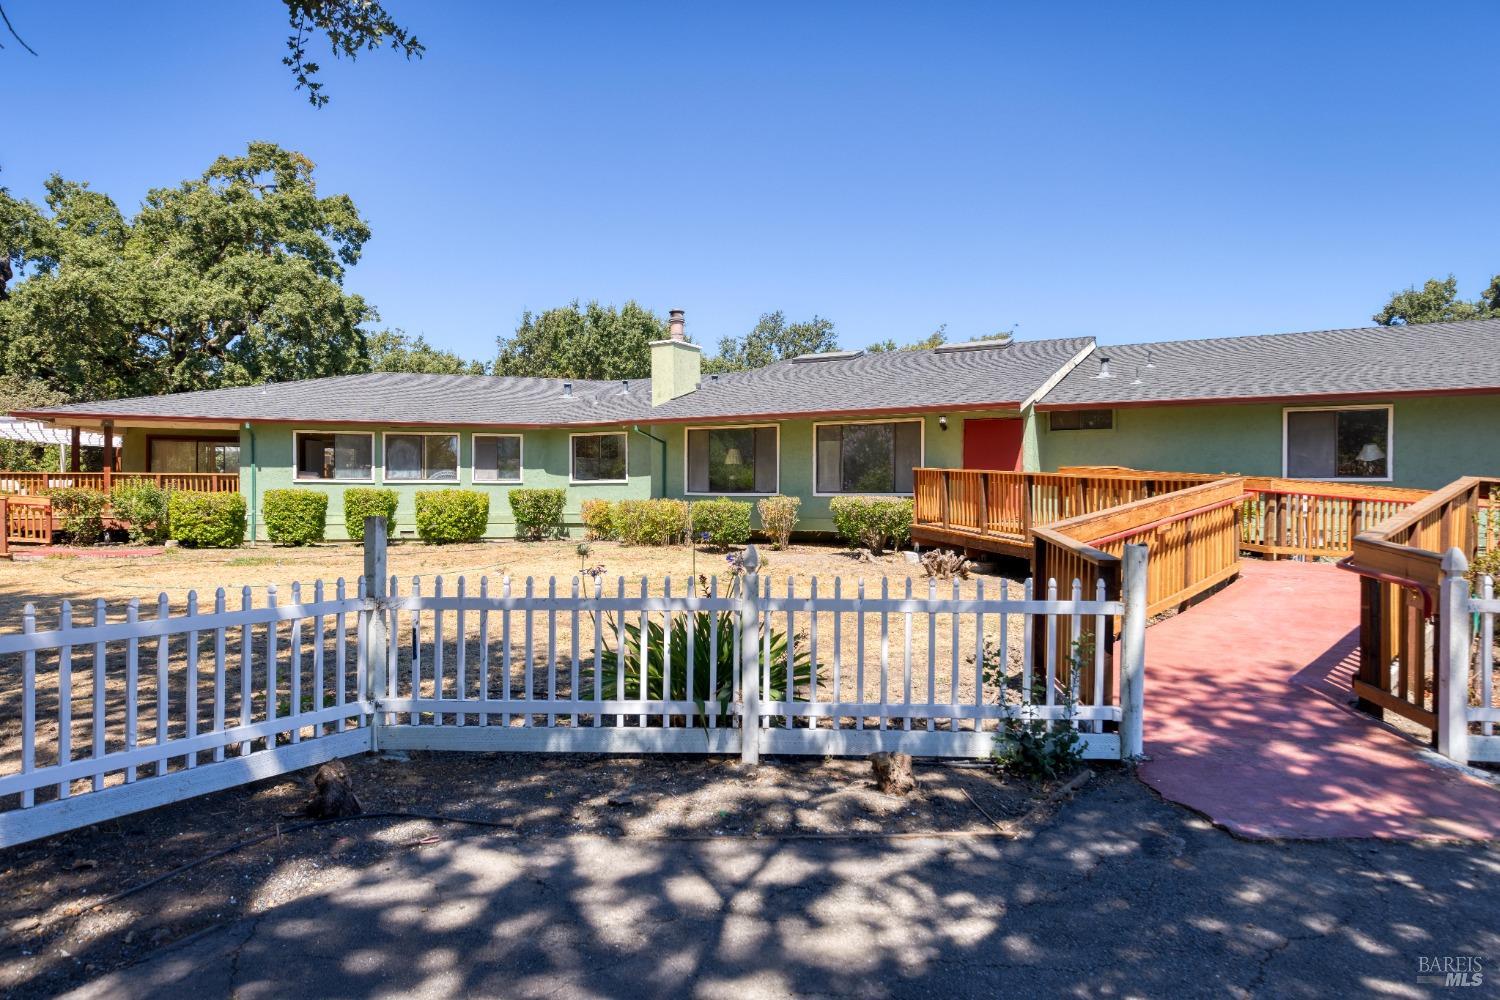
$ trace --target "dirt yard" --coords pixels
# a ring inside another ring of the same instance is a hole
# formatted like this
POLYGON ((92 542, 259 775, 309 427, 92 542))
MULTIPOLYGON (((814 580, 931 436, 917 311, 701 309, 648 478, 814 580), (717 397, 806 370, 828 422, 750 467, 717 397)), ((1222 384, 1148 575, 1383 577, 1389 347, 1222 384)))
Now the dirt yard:
POLYGON ((1000 779, 986 768, 918 763, 919 791, 898 799, 875 790, 866 761, 787 759, 746 770, 733 760, 671 757, 619 758, 524 754, 413 755, 409 757, 365 755, 346 761, 366 812, 422 813, 464 817, 492 825, 472 826, 415 818, 367 819, 300 828, 309 775, 304 772, 176 804, 0 852, 0 994, 49 996, 70 984, 149 957, 160 949, 236 918, 259 913, 309 894, 350 869, 373 869, 391 858, 466 836, 541 842, 579 836, 678 840, 819 835, 862 836, 938 832, 988 836, 1011 830, 1055 789, 1000 779), (274 836, 117 899, 110 898, 239 842, 269 833, 274 836))
MULTIPOLYGON (((94 601, 103 600, 108 621, 121 621, 133 597, 143 620, 157 615, 157 594, 165 594, 169 614, 183 614, 190 590, 197 592, 200 609, 212 610, 214 588, 225 587, 230 609, 239 607, 241 585, 250 585, 255 606, 266 604, 270 584, 286 604, 296 582, 308 602, 314 581, 355 583, 362 570, 362 551, 355 545, 329 545, 300 549, 260 547, 234 552, 169 551, 118 558, 90 555, 0 564, 0 630, 18 630, 25 604, 36 604, 38 629, 55 627, 64 600, 72 602, 75 623, 95 622, 94 601)), ((981 637, 973 615, 875 614, 819 614, 815 623, 804 612, 789 624, 798 650, 817 654, 819 700, 900 702, 973 703, 985 643, 1000 643, 1000 616, 987 616, 981 637)), ((473 595, 485 577, 495 595, 509 576, 514 593, 523 593, 528 577, 541 595, 556 577, 558 594, 568 594, 580 567, 603 567, 605 594, 615 593, 623 576, 628 594, 661 593, 670 573, 674 595, 701 588, 692 575, 720 577, 721 592, 730 584, 724 553, 597 543, 581 556, 575 543, 505 543, 441 547, 401 543, 390 550, 390 567, 404 591, 433 593, 440 576, 451 595, 462 577, 473 595)), ((606 616, 488 613, 443 616, 444 693, 456 694, 458 649, 468 658, 465 694, 478 698, 481 683, 495 696, 534 697, 541 712, 548 697, 593 696, 589 676, 596 641, 606 650, 620 646, 619 622, 606 616)), ((174 636, 163 653, 157 640, 142 640, 134 653, 123 642, 111 643, 103 667, 108 750, 157 740, 157 669, 162 655, 168 663, 168 738, 186 736, 185 690, 194 692, 197 731, 211 730, 214 693, 213 633, 201 633, 197 650, 198 673, 190 677, 188 636, 174 636), (139 657, 139 716, 130 734, 124 693, 132 656, 139 657)), ((836 578, 848 597, 863 583, 867 597, 928 593, 921 566, 896 553, 868 561, 832 546, 799 546, 765 554, 763 572, 775 593, 808 593, 817 579, 820 594, 831 594, 836 578)), ((77 647, 72 654, 68 749, 60 738, 59 653, 37 656, 37 766, 86 755, 94 739, 92 713, 96 665, 91 647, 77 647)), ((291 676, 297 673, 306 708, 314 707, 314 619, 277 627, 278 717, 289 714, 291 676)), ((434 613, 402 613, 398 628, 398 695, 410 687, 413 648, 419 648, 422 692, 434 693, 434 613)), ((354 699, 353 642, 337 647, 332 616, 325 616, 323 704, 332 704, 337 692, 354 699)), ((250 635, 251 720, 267 718, 266 652, 274 639, 259 625, 250 635)), ((241 716, 240 673, 247 659, 238 628, 227 632, 226 711, 231 724, 241 716)), ((20 656, 0 657, 0 718, 20 717, 20 656)), ((997 575, 977 575, 955 586, 962 597, 1020 595, 1019 583, 997 575)), ((0 774, 20 768, 19 726, 0 726, 0 774)), ((1008 664, 1019 671, 1023 638, 1022 617, 1015 614, 1004 625, 1008 664)), ((593 725, 592 716, 560 719, 564 725, 593 725)), ((956 583, 942 580, 936 593, 951 597, 956 583)), ((491 722, 526 725, 525 716, 514 715, 491 722)), ((772 627, 787 630, 785 615, 776 615, 772 627)), ((53 798, 56 789, 41 789, 37 801, 53 798)), ((942 718, 931 725, 946 728, 959 724, 942 718)), ((1003 567, 1019 576, 1025 567, 1013 564, 1003 567)), ((124 780, 116 771, 104 783, 124 780)), ((87 791, 85 778, 73 790, 87 791)))

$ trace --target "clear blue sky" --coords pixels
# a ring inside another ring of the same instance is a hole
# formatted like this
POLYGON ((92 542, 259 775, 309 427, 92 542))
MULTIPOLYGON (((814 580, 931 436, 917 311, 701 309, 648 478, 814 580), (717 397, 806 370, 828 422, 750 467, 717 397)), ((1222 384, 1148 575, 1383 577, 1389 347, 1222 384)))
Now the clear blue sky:
POLYGON ((287 26, 275 0, 117 3, 5 0, 13 22, 42 56, 34 60, 0 37, 5 94, 0 181, 33 198, 50 171, 88 181, 132 209, 148 187, 176 182, 253 139, 273 140, 314 158, 322 191, 350 193, 376 234, 347 283, 379 307, 383 322, 482 358, 523 312, 586 298, 685 308, 695 340, 746 331, 763 310, 833 318, 846 346, 922 337, 941 322, 959 338, 1015 326, 1023 338, 1091 334, 1106 342, 1364 325, 1393 289, 1452 271, 1471 297, 1500 269, 1500 131, 1495 122, 1500 4, 901 4, 387 3, 429 48, 418 63, 376 51, 353 64, 324 62, 330 106, 313 110, 280 64, 287 26))

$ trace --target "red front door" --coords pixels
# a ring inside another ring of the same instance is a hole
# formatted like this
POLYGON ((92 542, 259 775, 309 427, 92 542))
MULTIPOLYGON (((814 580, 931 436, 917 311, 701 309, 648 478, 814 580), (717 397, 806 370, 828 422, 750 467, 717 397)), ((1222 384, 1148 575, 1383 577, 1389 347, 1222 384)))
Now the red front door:
POLYGON ((1023 468, 1023 439, 1024 421, 1018 418, 986 418, 982 419, 965 419, 963 427, 963 468, 1018 471, 1023 468))

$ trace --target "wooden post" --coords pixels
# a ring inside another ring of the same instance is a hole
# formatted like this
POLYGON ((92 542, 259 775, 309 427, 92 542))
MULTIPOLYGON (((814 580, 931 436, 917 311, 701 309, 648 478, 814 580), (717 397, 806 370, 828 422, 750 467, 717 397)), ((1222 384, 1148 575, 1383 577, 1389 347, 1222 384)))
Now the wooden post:
POLYGON ((1126 544, 1122 564, 1122 597, 1124 605, 1121 640, 1121 714, 1120 731, 1122 760, 1141 757, 1144 752, 1143 728, 1148 549, 1144 545, 1126 544))
POLYGON ((112 484, 112 473, 116 458, 113 436, 113 422, 106 421, 102 424, 103 436, 103 461, 102 465, 103 479, 103 490, 106 494, 110 492, 112 484))
POLYGON ((754 545, 749 545, 742 560, 746 573, 741 579, 741 589, 738 600, 740 621, 740 682, 742 697, 741 732, 741 760, 744 764, 757 765, 759 756, 760 726, 760 645, 759 582, 757 573, 759 558, 754 545))
POLYGON ((950 528, 951 494, 951 487, 950 470, 944 468, 941 472, 941 516, 942 524, 945 529, 950 528))
POLYGON ((75 426, 71 428, 69 462, 69 471, 76 473, 81 471, 81 427, 75 426))
POLYGON ((1029 473, 1022 478, 1021 489, 1021 518, 1022 538, 1026 541, 1032 541, 1033 514, 1032 507, 1032 477, 1029 473))
POLYGON ((0 495, 0 558, 7 559, 11 558, 9 550, 10 517, 8 496, 0 495))
POLYGON ((1435 640, 1438 658, 1438 681, 1435 702, 1438 717, 1437 750, 1442 755, 1463 764, 1468 764, 1468 711, 1470 656, 1470 586, 1466 576, 1468 562, 1461 549, 1453 546, 1443 556, 1438 622, 1435 640))
POLYGON ((387 560, 387 522, 383 516, 370 516, 365 519, 364 534, 364 589, 366 606, 360 613, 364 620, 365 647, 363 651, 368 690, 362 693, 371 704, 372 750, 379 750, 381 726, 387 717, 377 709, 387 692, 388 637, 386 633, 385 605, 388 581, 387 560))
POLYGON ((981 471, 978 475, 979 485, 979 526, 980 535, 989 534, 989 503, 988 498, 989 490, 988 486, 990 478, 989 474, 981 471))

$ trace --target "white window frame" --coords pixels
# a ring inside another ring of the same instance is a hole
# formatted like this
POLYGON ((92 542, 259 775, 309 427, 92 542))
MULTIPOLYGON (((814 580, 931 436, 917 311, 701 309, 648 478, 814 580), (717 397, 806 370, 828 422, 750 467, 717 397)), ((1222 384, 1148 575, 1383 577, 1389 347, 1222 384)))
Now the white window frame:
POLYGON ((585 486, 629 484, 629 441, 630 433, 626 431, 594 431, 592 432, 577 432, 569 434, 569 485, 585 486), (580 480, 576 478, 575 467, 576 454, 574 440, 580 437, 599 437, 602 436, 621 436, 624 440, 624 465, 626 474, 624 479, 600 479, 580 480))
POLYGON ((1345 404, 1329 406, 1284 407, 1282 426, 1282 478, 1295 478, 1300 481, 1315 482, 1353 482, 1386 483, 1394 481, 1395 438, 1394 405, 1387 403, 1369 404, 1345 404), (1385 448, 1386 456, 1386 475, 1382 477, 1329 477, 1311 478, 1290 476, 1288 468, 1289 460, 1289 414, 1299 412, 1358 411, 1363 410, 1386 410, 1387 431, 1385 448))
POLYGON ((496 485, 519 484, 524 482, 524 468, 525 434, 519 433, 472 432, 470 436, 471 460, 470 471, 471 485, 496 485), (481 438, 514 438, 519 442, 518 449, 520 468, 520 475, 513 479, 481 479, 477 477, 477 448, 474 443, 481 438))
POLYGON ((862 424, 882 424, 915 423, 919 424, 919 461, 917 467, 922 467, 925 463, 925 441, 926 419, 921 417, 903 417, 879 419, 819 421, 813 423, 811 431, 811 452, 812 496, 819 497, 859 496, 890 496, 905 497, 914 496, 914 492, 871 493, 819 492, 817 488, 817 431, 820 426, 846 426, 862 424))
POLYGON ((375 436, 374 431, 340 430, 326 430, 308 428, 293 430, 293 458, 291 466, 293 484, 316 485, 339 484, 363 484, 374 483, 376 465, 374 452, 375 436), (315 435, 327 437, 341 435, 362 435, 370 439, 371 455, 371 476, 362 478, 312 478, 300 476, 297 471, 300 458, 299 438, 303 435, 315 435))
POLYGON ((774 496, 780 494, 780 468, 781 462, 780 425, 776 423, 759 423, 755 424, 734 424, 694 425, 685 427, 683 433, 683 496, 738 497, 761 497, 774 496), (721 429, 752 430, 771 427, 776 431, 776 488, 770 492, 759 492, 755 491, 727 493, 710 491, 704 492, 697 492, 686 489, 689 479, 689 463, 688 434, 693 431, 709 431, 721 429))
POLYGON ((379 464, 381 484, 420 486, 441 485, 450 488, 461 484, 463 468, 461 459, 462 443, 462 435, 459 431, 395 430, 388 430, 381 433, 381 460, 379 464), (388 476, 387 454, 387 440, 389 436, 442 437, 451 437, 456 439, 456 462, 453 480, 439 480, 420 478, 397 478, 393 479, 388 476))

